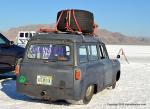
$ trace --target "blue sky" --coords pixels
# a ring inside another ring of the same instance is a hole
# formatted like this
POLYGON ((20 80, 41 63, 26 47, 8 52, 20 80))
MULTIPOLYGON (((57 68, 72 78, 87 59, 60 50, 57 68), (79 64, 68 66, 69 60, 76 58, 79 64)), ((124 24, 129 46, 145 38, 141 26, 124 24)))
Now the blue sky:
POLYGON ((126 35, 133 36, 139 36, 150 37, 150 0, 1 0, 0 5, 0 30, 3 31, 8 29, 12 27, 15 27, 23 25, 34 24, 48 24, 55 23, 56 19, 56 15, 59 10, 66 9, 81 9, 88 10, 94 13, 95 18, 95 22, 98 23, 99 27, 114 32, 120 32, 126 35))

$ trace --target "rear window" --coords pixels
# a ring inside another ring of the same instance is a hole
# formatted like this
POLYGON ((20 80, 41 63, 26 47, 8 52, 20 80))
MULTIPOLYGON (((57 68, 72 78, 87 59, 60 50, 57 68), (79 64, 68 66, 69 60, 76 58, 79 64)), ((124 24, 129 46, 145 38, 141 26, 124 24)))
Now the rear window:
POLYGON ((56 44, 42 44, 38 45, 32 45, 29 47, 28 54, 28 58, 33 59, 42 59, 53 60, 64 61, 68 61, 70 57, 70 47, 68 45, 56 44))

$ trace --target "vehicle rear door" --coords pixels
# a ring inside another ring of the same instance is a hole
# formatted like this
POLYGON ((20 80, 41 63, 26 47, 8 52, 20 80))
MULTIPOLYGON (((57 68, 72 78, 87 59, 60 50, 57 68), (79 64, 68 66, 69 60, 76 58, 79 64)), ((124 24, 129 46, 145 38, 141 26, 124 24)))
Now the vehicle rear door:
POLYGON ((22 62, 20 71, 21 71, 20 75, 24 75, 27 79, 28 83, 32 85, 41 85, 43 86, 48 85, 52 87, 67 88, 72 88, 73 86, 74 71, 73 60, 73 43, 68 41, 64 43, 62 40, 53 41, 55 40, 47 41, 47 43, 44 39, 43 43, 33 43, 26 48, 28 48, 24 61, 22 62))

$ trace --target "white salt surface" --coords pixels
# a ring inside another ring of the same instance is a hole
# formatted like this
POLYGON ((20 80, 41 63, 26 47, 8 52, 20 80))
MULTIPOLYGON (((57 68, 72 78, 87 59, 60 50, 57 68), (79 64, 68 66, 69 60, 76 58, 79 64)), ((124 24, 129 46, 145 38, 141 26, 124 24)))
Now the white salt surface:
MULTIPOLYGON (((108 52, 111 58, 116 58, 117 55, 120 49, 124 49, 123 50, 125 54, 125 55, 129 61, 130 62, 139 62, 137 63, 142 62, 146 63, 144 62, 150 63, 150 46, 146 46, 134 45, 106 45, 106 46, 108 50, 108 52)), ((121 59, 122 59, 124 58, 121 54, 121 59)))

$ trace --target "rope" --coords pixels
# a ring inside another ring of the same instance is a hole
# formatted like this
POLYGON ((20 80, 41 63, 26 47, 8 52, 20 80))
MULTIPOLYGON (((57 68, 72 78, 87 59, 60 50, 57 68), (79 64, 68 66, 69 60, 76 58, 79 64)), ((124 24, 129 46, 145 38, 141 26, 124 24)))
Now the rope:
POLYGON ((58 19, 56 24, 55 29, 57 32, 57 27, 63 14, 63 11, 62 11, 58 19))
POLYGON ((68 31, 74 32, 70 26, 70 22, 69 24, 70 20, 70 17, 69 19, 70 14, 70 10, 67 10, 66 22, 66 26, 65 27, 67 30, 68 31))
POLYGON ((77 27, 79 32, 81 32, 81 29, 76 18, 74 10, 72 10, 73 17, 77 27))

